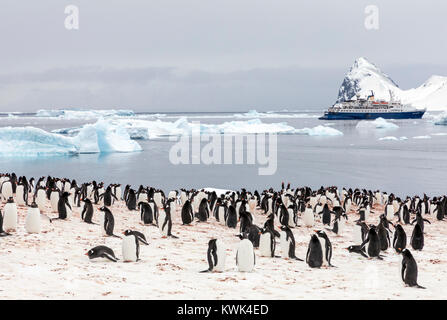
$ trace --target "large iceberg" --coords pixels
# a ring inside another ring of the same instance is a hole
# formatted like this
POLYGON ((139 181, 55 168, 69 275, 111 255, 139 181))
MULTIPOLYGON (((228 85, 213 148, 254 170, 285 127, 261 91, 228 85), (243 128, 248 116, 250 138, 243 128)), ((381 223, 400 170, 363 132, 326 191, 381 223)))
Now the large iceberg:
POLYGON ((357 129, 372 129, 370 128, 377 129, 395 129, 399 128, 399 126, 393 123, 387 121, 383 118, 379 117, 373 121, 363 120, 359 122, 356 126, 357 129))
POLYGON ((41 156, 70 155, 82 153, 99 153, 122 152, 131 152, 142 151, 141 147, 137 142, 132 140, 126 129, 117 125, 111 123, 107 120, 100 119, 94 124, 89 124, 84 126, 79 130, 78 134, 72 137, 49 132, 35 127, 6 127, 0 128, 0 156, 11 156, 15 157, 30 156, 41 156))

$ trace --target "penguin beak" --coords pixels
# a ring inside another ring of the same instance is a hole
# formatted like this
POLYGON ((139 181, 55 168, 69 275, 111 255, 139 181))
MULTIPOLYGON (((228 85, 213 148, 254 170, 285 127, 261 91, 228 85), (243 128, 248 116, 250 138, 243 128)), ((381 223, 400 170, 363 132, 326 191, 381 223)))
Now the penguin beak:
POLYGON ((85 255, 88 256, 88 252, 86 252, 85 255))

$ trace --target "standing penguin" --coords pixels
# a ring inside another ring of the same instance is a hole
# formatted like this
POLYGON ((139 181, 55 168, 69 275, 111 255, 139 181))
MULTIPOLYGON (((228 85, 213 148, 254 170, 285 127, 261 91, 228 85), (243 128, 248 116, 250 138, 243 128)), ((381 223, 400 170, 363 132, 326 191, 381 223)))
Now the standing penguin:
POLYGON ((104 213, 101 220, 102 220, 102 225, 103 235, 110 236, 118 238, 122 238, 112 233, 114 230, 114 217, 111 211, 106 207, 104 206, 98 209, 103 212, 105 212, 104 213))
POLYGON ((12 197, 10 197, 4 207, 3 225, 3 229, 7 231, 16 231, 17 227, 18 218, 17 211, 17 207, 12 197))
POLYGON ((60 190, 56 188, 54 188, 51 190, 50 197, 50 202, 52 210, 52 212, 58 212, 58 204, 60 196, 60 190))
POLYGON ((25 228, 28 233, 40 233, 41 229, 41 222, 40 211, 36 203, 34 201, 28 208, 28 210, 25 224, 25 228))
POLYGON ((302 219, 305 227, 313 227, 314 223, 314 213, 312 208, 310 204, 308 204, 305 210, 302 215, 302 219))
POLYGON ((51 221, 59 219, 66 220, 64 219, 68 219, 71 217, 72 209, 72 208, 69 202, 68 198, 70 194, 67 192, 63 192, 61 196, 60 197, 59 196, 57 210, 58 208, 58 217, 56 218, 51 219, 51 221))
POLYGON ((81 220, 87 223, 92 224, 96 224, 92 222, 92 219, 94 211, 92 203, 90 199, 87 198, 82 200, 84 202, 84 206, 82 211, 81 214, 81 220))
POLYGON ((222 272, 225 270, 226 252, 226 247, 222 240, 216 239, 211 239, 208 244, 207 257, 209 268, 200 272, 212 272, 213 270, 217 272, 222 272))
POLYGON ((320 241, 317 235, 316 234, 312 235, 312 236, 308 246, 308 248, 306 256, 306 263, 312 268, 319 268, 322 266, 323 262, 323 252, 320 241))
POLYGON ((129 211, 130 210, 136 210, 137 201, 136 197, 135 192, 133 189, 129 189, 127 194, 126 205, 129 211))
MULTIPOLYGON (((28 184, 24 182, 20 182, 17 186, 16 193, 16 200, 18 205, 21 206, 26 206, 28 202, 28 184)), ((24 179, 25 181, 27 180, 25 179, 24 179)))
POLYGON ((418 269, 417 264, 411 253, 408 249, 404 249, 402 253, 403 254, 402 265, 401 274, 403 282, 408 286, 413 287, 422 288, 420 289, 424 289, 426 288, 419 285, 418 285, 417 281, 418 273, 418 269))
POLYGON ((204 198, 200 201, 198 212, 196 216, 200 222, 206 222, 209 217, 208 199, 204 198))
POLYGON ((36 186, 35 202, 38 207, 40 211, 44 211, 46 202, 46 197, 45 188, 41 186, 38 186, 37 188, 36 186))
POLYGON ((376 227, 375 226, 371 226, 369 230, 367 238, 365 240, 360 246, 362 249, 367 243, 368 245, 366 252, 368 257, 372 258, 376 257, 381 260, 383 259, 380 255, 381 247, 380 240, 376 231, 376 227))
POLYGON ((122 251, 123 261, 126 262, 137 262, 139 259, 139 250, 140 250, 138 237, 134 234, 131 232, 127 232, 130 230, 126 230, 124 233, 124 237, 122 243, 122 251))
POLYGON ((407 237, 405 232, 403 228, 400 224, 397 224, 393 227, 395 227, 395 231, 393 239, 393 247, 396 251, 397 253, 401 253, 406 247, 407 241, 407 237))
POLYGON ((338 206, 339 210, 335 211, 335 216, 332 229, 328 229, 340 236, 343 234, 345 228, 346 222, 348 218, 346 214, 341 210, 343 210, 340 206, 339 208, 338 206))
POLYGON ((227 210, 227 215, 225 221, 227 227, 232 228, 236 228, 237 224, 237 214, 235 209, 234 206, 230 205, 227 210))
POLYGON ((3 224, 3 217, 1 211, 0 212, 0 237, 3 237, 11 235, 8 232, 4 231, 3 224))
POLYGON ((422 230, 420 224, 416 224, 413 230, 413 232, 411 238, 411 245, 414 250, 422 250, 424 246, 424 235, 422 230))
POLYGON ((239 272, 251 272, 254 268, 256 260, 253 245, 251 241, 247 239, 243 239, 239 242, 236 255, 236 264, 238 268, 239 272))
POLYGON ((303 260, 296 257, 295 252, 295 246, 296 244, 295 239, 293 233, 289 227, 287 226, 281 226, 280 238, 281 252, 281 256, 286 259, 288 258, 296 260, 303 261, 303 260))
POLYGON ((385 227, 383 222, 381 221, 377 227, 376 229, 380 242, 380 246, 382 251, 386 251, 389 247, 391 243, 389 233, 387 228, 385 227))
POLYGON ((144 225, 154 225, 154 215, 152 209, 152 207, 146 202, 140 202, 139 201, 138 206, 140 210, 140 218, 144 225))
POLYGON ((331 211, 330 211, 327 203, 326 203, 323 208, 322 213, 322 223, 325 225, 330 225, 331 219, 331 211))
POLYGON ((359 221, 354 225, 353 232, 353 241, 355 245, 361 245, 366 238, 369 230, 368 226, 363 222, 359 222, 359 221))
POLYGON ((331 264, 332 252, 332 245, 327 235, 323 230, 318 230, 320 231, 316 231, 316 233, 319 238, 323 253, 323 264, 327 264, 330 268, 334 266, 331 264))
POLYGON ((140 242, 146 245, 149 245, 144 234, 140 232, 135 230, 128 229, 126 230, 125 230, 123 234, 127 236, 132 235, 134 235, 139 241, 140 242))
POLYGON ((268 227, 264 227, 260 232, 260 236, 259 245, 260 256, 265 257, 274 257, 275 255, 275 251, 276 245, 275 236, 272 230, 268 227))
POLYGON ((395 213, 394 208, 393 202, 391 201, 389 201, 386 206, 385 209, 385 215, 387 219, 387 220, 392 221, 393 218, 395 213))
POLYGON ((227 207, 223 202, 221 198, 217 199, 214 209, 214 216, 217 221, 221 224, 225 225, 225 220, 227 209, 227 207))
POLYGON ((179 238, 171 234, 172 228, 171 207, 171 203, 174 199, 170 199, 166 201, 164 206, 164 210, 161 210, 159 215, 158 222, 159 229, 161 234, 164 239, 166 237, 179 238))
POLYGON ((118 201, 118 199, 113 192, 111 187, 109 186, 108 185, 105 192, 99 195, 99 200, 103 199, 104 206, 111 206, 113 202, 113 198, 114 199, 118 201))
POLYGON ((191 205, 190 200, 185 200, 181 212, 181 216, 183 225, 190 225, 194 218, 193 210, 191 205))

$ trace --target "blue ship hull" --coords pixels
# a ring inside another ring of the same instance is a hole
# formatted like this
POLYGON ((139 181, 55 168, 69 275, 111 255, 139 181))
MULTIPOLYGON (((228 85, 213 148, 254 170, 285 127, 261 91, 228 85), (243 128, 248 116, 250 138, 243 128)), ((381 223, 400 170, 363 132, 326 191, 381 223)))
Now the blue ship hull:
POLYGON ((421 119, 426 110, 420 111, 397 112, 371 113, 364 112, 354 113, 356 112, 349 113, 343 112, 339 113, 331 112, 325 112, 324 116, 323 116, 318 119, 323 120, 363 120, 376 119, 380 117, 386 119, 421 119))

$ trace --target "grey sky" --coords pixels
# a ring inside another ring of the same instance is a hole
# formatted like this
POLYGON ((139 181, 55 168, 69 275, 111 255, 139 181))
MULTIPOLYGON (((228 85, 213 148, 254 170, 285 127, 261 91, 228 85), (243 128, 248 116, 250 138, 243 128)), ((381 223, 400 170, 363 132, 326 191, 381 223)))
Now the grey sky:
POLYGON ((246 110, 252 108, 262 110, 324 108, 335 100, 344 75, 357 57, 365 56, 389 75, 403 88, 418 86, 433 74, 447 75, 447 42, 443 40, 447 30, 447 3, 443 1, 372 1, 350 0, 339 1, 233 0, 218 1, 208 0, 94 0, 50 0, 30 1, 2 0, 0 9, 0 111, 30 111, 43 108, 61 108, 70 106, 92 108, 130 108, 138 111, 211 110, 246 110), (65 6, 70 4, 77 5, 80 11, 80 30, 70 32, 64 28, 65 6), (364 28, 365 8, 370 3, 379 7, 380 30, 370 32, 364 28))

